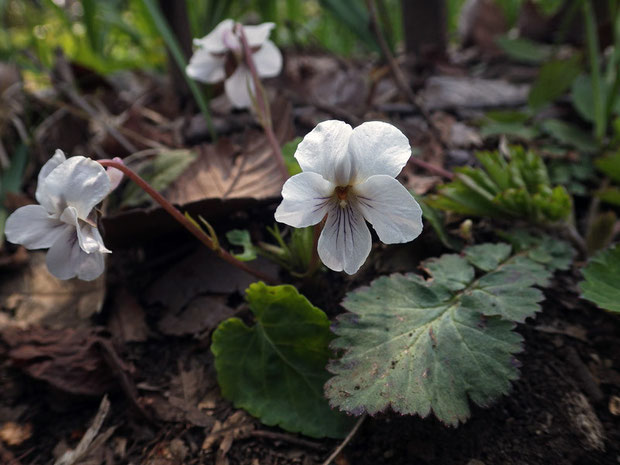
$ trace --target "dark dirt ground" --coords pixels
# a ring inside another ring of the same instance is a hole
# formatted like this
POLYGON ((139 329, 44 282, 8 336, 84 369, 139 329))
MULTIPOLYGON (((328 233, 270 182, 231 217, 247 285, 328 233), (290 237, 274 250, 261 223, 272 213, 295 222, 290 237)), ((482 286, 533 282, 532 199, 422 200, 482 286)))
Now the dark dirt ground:
MULTIPOLYGON (((576 289, 577 273, 566 272, 556 277, 538 317, 517 328, 525 339, 525 351, 520 355, 521 375, 512 392, 487 408, 474 407, 471 420, 457 428, 446 427, 433 418, 406 417, 387 412, 375 418, 367 418, 335 464, 420 464, 437 465, 468 464, 563 465, 616 464, 620 455, 620 421, 612 400, 620 395, 620 321, 579 299, 576 289)), ((134 463, 160 465, 189 464, 321 464, 340 441, 310 439, 269 428, 235 410, 230 403, 219 396, 209 346, 209 330, 199 335, 174 337, 156 330, 159 308, 141 303, 146 310, 146 322, 152 331, 147 341, 122 343, 115 337, 118 356, 136 391, 123 386, 123 376, 114 373, 118 363, 108 361, 89 374, 64 372, 65 376, 107 384, 112 407, 103 429, 114 428, 108 441, 92 453, 89 464, 134 463), (223 426, 223 435, 209 435, 218 420, 223 426), (215 437, 213 446, 203 448, 207 436, 215 437), (199 400, 198 407, 182 398, 199 400), (184 392, 179 394, 179 378, 184 392)), ((97 411, 100 397, 71 394, 25 373, 45 356, 20 362, 9 356, 16 343, 5 335, 0 358, 3 362, 0 372, 0 417, 14 417, 18 425, 30 425, 31 436, 17 446, 0 448, 2 463, 40 464, 51 463, 52 455, 77 444, 97 411)), ((359 285, 336 278, 336 296, 327 295, 324 287, 304 288, 310 300, 332 312, 337 312, 336 300, 348 286, 359 285)), ((102 314, 95 318, 99 336, 108 342, 114 310, 108 300, 102 314)), ((242 318, 248 316, 239 294, 227 298, 242 318)), ((146 293, 148 277, 137 277, 131 290, 146 293)), ((96 359, 106 350, 98 349, 87 359, 96 359)), ((379 250, 372 255, 378 262, 383 252, 379 250)), ((173 269, 179 257, 164 266, 173 269)), ((419 244, 408 250, 412 253, 425 245, 419 244)), ((368 272, 359 279, 365 280, 372 274, 368 272)))

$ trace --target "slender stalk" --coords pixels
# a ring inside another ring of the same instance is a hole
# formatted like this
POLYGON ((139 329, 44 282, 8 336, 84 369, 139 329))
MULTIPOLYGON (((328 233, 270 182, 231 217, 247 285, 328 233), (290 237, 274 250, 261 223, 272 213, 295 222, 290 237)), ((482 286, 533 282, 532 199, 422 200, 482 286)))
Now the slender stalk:
POLYGON ((338 456, 353 438, 359 429, 361 425, 368 416, 364 413, 359 419, 351 430, 342 442, 334 451, 323 463, 322 465, 330 465, 338 456))
POLYGON ((259 271, 253 269, 241 261, 237 259, 216 244, 213 239, 186 217, 175 207, 135 172, 122 163, 109 160, 100 160, 99 163, 105 167, 111 167, 120 170, 143 190, 180 224, 205 245, 215 252, 217 256, 232 265, 270 284, 276 284, 275 280, 259 271))
POLYGON ((595 135, 598 142, 601 142, 605 134, 606 128, 606 114, 604 102, 605 96, 603 92, 601 75, 598 36, 595 14, 593 9, 591 0, 586 0, 583 5, 585 19, 586 39, 590 63, 592 83, 595 124, 595 135))
POLYGON ((264 130, 272 149, 276 162, 285 182, 289 177, 289 173, 283 157, 280 145, 273 130, 273 127, 269 104, 266 97, 265 92, 259 77, 253 57, 253 53, 245 35, 243 28, 238 24, 236 28, 242 45, 244 58, 252 76, 256 94, 255 94, 257 110, 259 113, 259 120, 264 130))

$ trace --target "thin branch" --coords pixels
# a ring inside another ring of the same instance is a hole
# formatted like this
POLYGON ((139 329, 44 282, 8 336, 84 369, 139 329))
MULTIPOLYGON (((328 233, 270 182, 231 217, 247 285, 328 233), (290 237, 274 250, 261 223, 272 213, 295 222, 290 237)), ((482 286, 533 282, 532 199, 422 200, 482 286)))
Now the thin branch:
POLYGON ((407 98, 414 107, 422 116, 428 125, 431 132, 442 148, 446 148, 439 130, 421 101, 413 92, 409 86, 399 66, 391 52, 381 29, 377 16, 375 0, 366 0, 367 9, 369 13, 370 25, 377 39, 378 43, 390 69, 395 83, 398 88, 407 98))
POLYGON ((434 165, 430 163, 415 157, 410 157, 409 162, 429 172, 434 174, 445 178, 449 180, 453 180, 455 176, 454 173, 451 172, 442 167, 434 165))
POLYGON ((352 439, 357 432, 364 420, 366 419, 367 415, 360 416, 360 418, 346 437, 343 441, 334 451, 327 459, 322 465, 330 465, 331 463, 342 451, 352 439))
POLYGON ((98 162, 105 167, 111 167, 120 170, 143 190, 177 221, 182 225, 193 235, 205 245, 215 252, 217 256, 232 265, 270 284, 276 284, 275 280, 259 271, 255 270, 236 258, 216 244, 212 238, 185 216, 180 211, 153 188, 142 178, 136 173, 122 163, 109 160, 99 160, 98 162))
POLYGON ((259 119, 272 148, 273 154, 284 181, 289 178, 289 172, 284 160, 280 145, 273 130, 273 126, 271 116, 269 105, 266 97, 265 92, 259 77, 253 57, 253 53, 245 35, 244 28, 238 25, 237 30, 242 45, 244 58, 252 76, 256 94, 255 96, 256 100, 257 110, 259 114, 259 119))

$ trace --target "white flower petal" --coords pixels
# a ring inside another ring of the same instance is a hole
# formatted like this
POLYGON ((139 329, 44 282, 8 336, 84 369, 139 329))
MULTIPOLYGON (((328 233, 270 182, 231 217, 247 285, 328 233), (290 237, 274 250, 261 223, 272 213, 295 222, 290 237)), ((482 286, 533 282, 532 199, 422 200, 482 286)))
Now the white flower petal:
POLYGON ((225 93, 235 108, 250 108, 252 105, 252 100, 250 93, 254 94, 255 90, 254 84, 249 69, 244 65, 239 65, 235 71, 225 82, 225 93))
POLYGON ((91 281, 99 277, 105 271, 105 259, 103 254, 95 252, 88 254, 82 251, 79 258, 79 262, 77 274, 77 278, 78 278, 84 281, 91 281))
POLYGON ((67 229, 65 233, 58 239, 50 249, 46 258, 47 267, 52 274, 58 278, 63 280, 70 279, 77 276, 80 279, 88 281, 95 279, 103 273, 104 269, 104 258, 102 254, 96 252, 89 254, 83 251, 79 245, 76 229, 67 229))
POLYGON ((228 48, 224 41, 224 36, 230 34, 234 26, 234 21, 231 19, 226 19, 221 22, 208 34, 202 38, 198 39, 194 39, 194 45, 203 48, 208 51, 215 54, 222 54, 226 52, 228 48))
MULTIPOLYGON (((114 191, 118 187, 122 181, 124 177, 123 172, 118 169, 111 167, 107 167, 106 172, 110 180, 110 192, 114 191)), ((123 160, 118 157, 114 157, 112 161, 117 162, 121 164, 124 164, 123 160)))
POLYGON ((356 273, 369 255, 371 248, 371 235, 362 215, 355 207, 354 203, 350 202, 345 208, 341 208, 338 203, 334 202, 328 214, 327 220, 317 245, 318 254, 324 264, 329 268, 335 271, 344 271, 348 274, 356 273))
POLYGON ((422 210, 411 194, 395 179, 389 175, 377 175, 369 178, 363 183, 355 186, 353 193, 357 198, 358 207, 366 220, 372 224, 381 241, 388 244, 409 242, 417 237, 421 232, 423 227, 422 220, 422 210))
POLYGON ((206 83, 214 83, 219 82, 225 79, 225 56, 215 56, 208 50, 202 48, 196 50, 192 56, 189 63, 186 68, 186 72, 189 77, 195 80, 206 83))
POLYGON ((267 22, 259 25, 249 26, 243 26, 243 29, 249 45, 251 48, 262 46, 268 38, 270 34, 272 29, 275 27, 275 23, 271 22, 267 22))
POLYGON ((46 211, 46 209, 39 205, 28 205, 18 209, 12 214, 8 218, 5 225, 5 233, 8 241, 16 244, 20 244, 29 249, 40 249, 50 247, 58 238, 68 226, 46 211))
POLYGON ((283 59, 280 51, 272 41, 267 40, 258 51, 257 51, 252 55, 256 66, 258 75, 267 78, 276 76, 281 72, 283 59))
POLYGON ((355 183, 359 183, 374 175, 388 175, 394 178, 398 175, 409 159, 411 154, 411 149, 408 139, 401 131, 391 124, 377 121, 363 123, 354 129, 349 141, 349 152, 353 160, 355 183))
POLYGON ((320 123, 309 133, 305 136, 295 152, 295 157, 304 172, 314 172, 319 174, 329 181, 339 186, 345 186, 349 184, 352 169, 351 158, 347 151, 351 135, 353 131, 351 126, 341 121, 329 120, 320 123))
POLYGON ((81 260, 81 254, 87 254, 80 248, 76 230, 75 228, 67 227, 62 234, 50 248, 46 257, 46 262, 49 272, 60 279, 66 280, 75 277, 78 271, 81 260))
POLYGON ((39 191, 40 187, 43 183, 44 179, 59 165, 66 161, 66 157, 63 151, 59 149, 57 149, 54 154, 43 166, 40 171, 38 176, 37 189, 35 196, 39 202, 39 191))
POLYGON ((93 207, 103 200, 110 191, 110 180, 105 170, 99 163, 85 157, 77 156, 69 159, 55 168, 44 180, 37 190, 37 200, 49 212, 56 212, 60 215, 68 205, 76 209, 79 218, 86 219, 93 207))
POLYGON ((78 219, 77 210, 73 207, 70 206, 65 209, 60 217, 61 221, 75 228, 79 244, 82 250, 87 253, 99 252, 100 253, 109 253, 110 251, 106 248, 100 235, 96 227, 78 219))
POLYGON ((276 210, 275 215, 276 221, 298 228, 305 227, 319 223, 328 211, 328 204, 333 201, 334 185, 316 173, 308 172, 296 174, 285 182, 282 192, 283 200, 276 210))

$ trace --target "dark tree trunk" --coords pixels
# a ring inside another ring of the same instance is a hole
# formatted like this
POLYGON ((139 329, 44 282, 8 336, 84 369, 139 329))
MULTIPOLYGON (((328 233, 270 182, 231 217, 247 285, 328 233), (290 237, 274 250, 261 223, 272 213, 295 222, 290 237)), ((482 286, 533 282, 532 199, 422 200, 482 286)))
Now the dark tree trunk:
POLYGON ((407 52, 413 54, 419 59, 424 60, 435 57, 444 55, 446 50, 447 40, 446 0, 402 0, 403 21, 404 27, 406 48, 407 52))
MULTIPOLYGON (((171 28, 177 39, 187 61, 192 54, 192 40, 190 26, 185 1, 175 0, 159 0, 160 9, 167 20, 171 28)), ((190 91, 182 73, 169 51, 168 54, 169 71, 172 87, 179 97, 184 101, 189 97, 190 91)))

